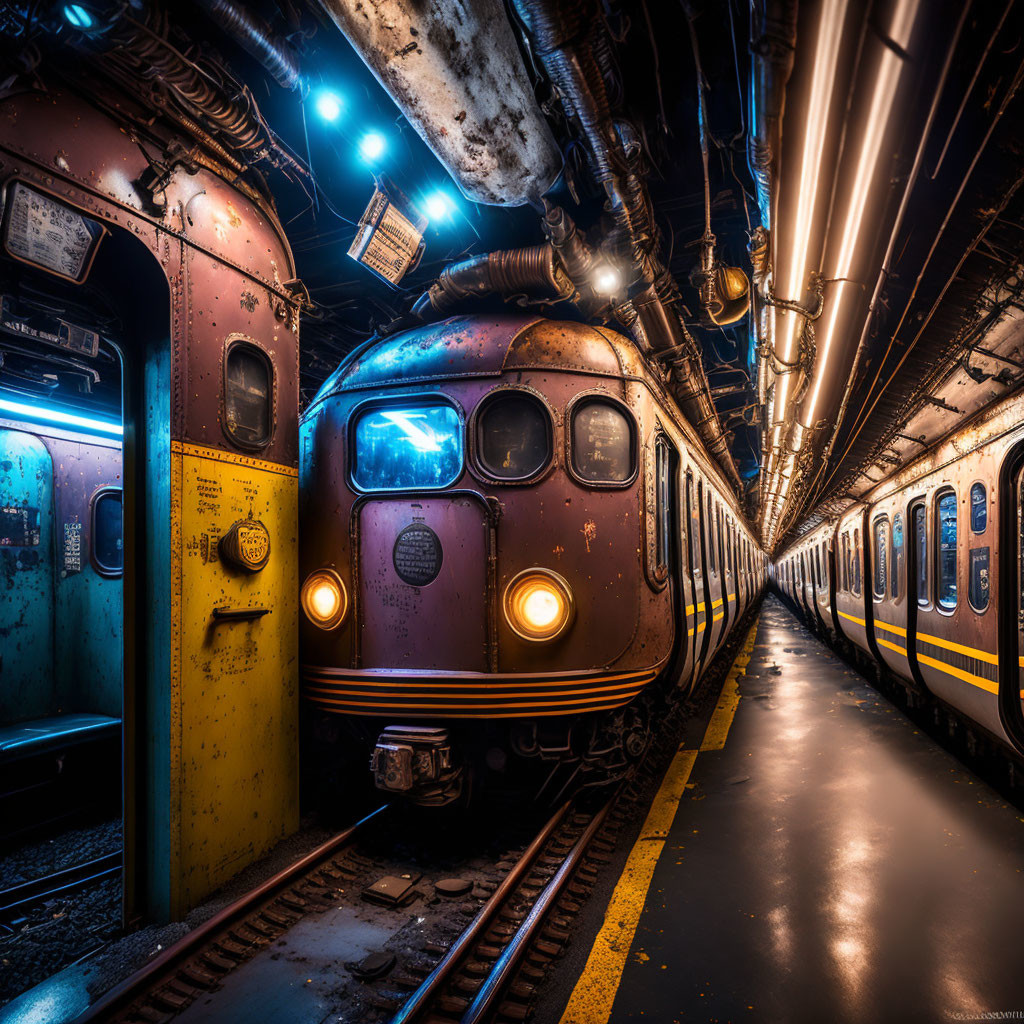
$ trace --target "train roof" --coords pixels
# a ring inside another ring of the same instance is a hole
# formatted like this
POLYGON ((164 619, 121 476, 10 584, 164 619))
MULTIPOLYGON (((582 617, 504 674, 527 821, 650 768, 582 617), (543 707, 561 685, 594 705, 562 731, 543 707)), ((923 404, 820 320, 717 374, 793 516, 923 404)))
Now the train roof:
POLYGON ((420 327, 379 340, 342 363, 322 386, 313 403, 343 392, 440 379, 498 376, 515 369, 540 368, 615 377, 644 375, 643 363, 630 342, 612 331, 570 321, 556 321, 529 315, 497 315, 489 316, 462 316, 420 327))

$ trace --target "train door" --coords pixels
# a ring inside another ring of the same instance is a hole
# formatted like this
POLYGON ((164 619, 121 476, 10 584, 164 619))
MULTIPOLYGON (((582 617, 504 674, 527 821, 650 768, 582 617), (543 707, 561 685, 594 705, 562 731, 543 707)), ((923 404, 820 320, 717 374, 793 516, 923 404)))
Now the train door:
POLYGON ((699 645, 695 638, 696 612, 696 575, 694 562, 695 538, 693 534, 692 500, 693 488, 692 472, 688 469, 683 474, 677 456, 673 489, 675 496, 675 512, 671 521, 680 524, 677 533, 676 556, 678 576, 681 582, 680 593, 677 603, 677 621, 680 639, 686 650, 679 684, 688 689, 696 683, 699 645))
POLYGON ((1001 479, 1002 498, 999 509, 999 527, 1000 551, 997 577, 1011 583, 1002 593, 1015 595, 1012 599, 998 599, 998 594, 989 594, 999 611, 998 643, 999 661, 999 714, 1001 725, 1019 752, 1024 751, 1024 445, 1020 445, 1005 461, 1001 479))
POLYGON ((6 725, 51 714, 54 694, 54 612, 53 461, 47 448, 37 436, 21 430, 0 427, 0 637, 4 637, 0 658, 0 724, 6 725))
POLYGON ((702 672, 708 663, 711 649, 711 605, 713 598, 711 562, 712 550, 710 533, 711 525, 709 517, 710 503, 703 480, 699 480, 697 484, 696 504, 697 516, 697 535, 699 539, 698 555, 701 568, 701 583, 695 594, 696 609, 698 620, 695 629, 695 637, 700 637, 700 671, 702 672))
POLYGON ((729 516, 720 509, 719 516, 720 552, 722 570, 722 595, 723 601, 722 608, 723 616, 720 636, 723 641, 735 616, 736 608, 735 604, 736 600, 735 577, 732 565, 732 526, 729 516))

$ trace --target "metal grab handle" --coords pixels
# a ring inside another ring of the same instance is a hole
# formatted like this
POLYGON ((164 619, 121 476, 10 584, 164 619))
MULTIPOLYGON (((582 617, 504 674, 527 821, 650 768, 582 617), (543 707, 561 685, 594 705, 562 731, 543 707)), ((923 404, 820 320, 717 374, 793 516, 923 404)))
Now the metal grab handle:
POLYGON ((264 608, 226 608, 222 607, 213 609, 213 617, 216 622, 244 621, 258 619, 270 613, 272 609, 264 608))

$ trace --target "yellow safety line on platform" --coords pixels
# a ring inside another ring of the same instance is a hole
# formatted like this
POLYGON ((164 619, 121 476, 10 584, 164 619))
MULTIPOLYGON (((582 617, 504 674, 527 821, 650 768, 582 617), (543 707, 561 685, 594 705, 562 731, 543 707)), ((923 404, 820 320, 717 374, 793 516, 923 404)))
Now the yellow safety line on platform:
MULTIPOLYGON (((586 963, 560 1019, 560 1024, 607 1024, 652 878, 699 751, 680 748, 668 768, 605 911, 604 919, 586 963)), ((755 620, 727 677, 717 705, 706 728, 699 752, 723 749, 739 700, 737 681, 748 665, 756 638, 757 624, 755 620)))

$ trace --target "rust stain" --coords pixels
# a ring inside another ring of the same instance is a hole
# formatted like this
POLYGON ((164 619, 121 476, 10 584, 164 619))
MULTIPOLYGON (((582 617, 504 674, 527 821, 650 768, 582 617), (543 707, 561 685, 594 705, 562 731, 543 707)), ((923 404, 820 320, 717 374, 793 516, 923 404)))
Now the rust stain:
POLYGON ((584 537, 588 554, 591 550, 591 542, 595 540, 597 535, 597 529, 595 520, 586 520, 581 531, 584 537))

